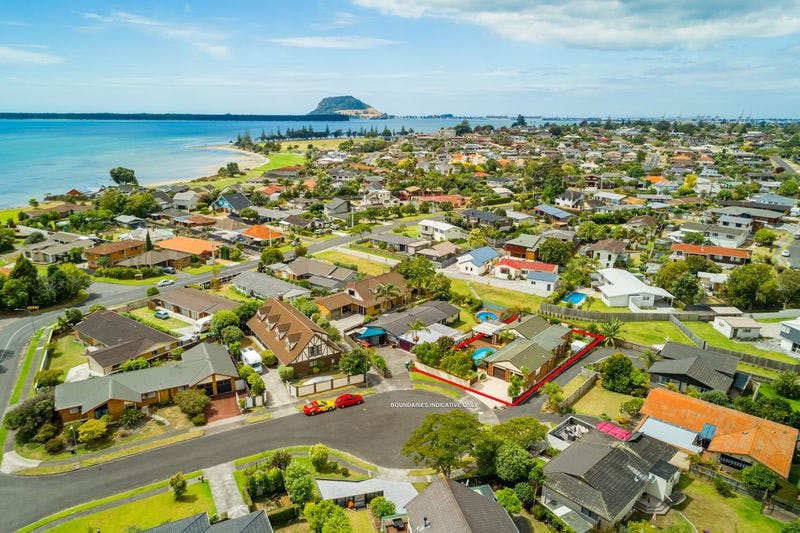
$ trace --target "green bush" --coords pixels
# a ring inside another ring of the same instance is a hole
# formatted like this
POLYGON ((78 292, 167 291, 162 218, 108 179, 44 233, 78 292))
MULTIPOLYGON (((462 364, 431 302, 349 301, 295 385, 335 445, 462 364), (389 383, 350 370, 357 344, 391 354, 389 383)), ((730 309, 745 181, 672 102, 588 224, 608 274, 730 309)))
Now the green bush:
POLYGON ((145 414, 139 410, 134 408, 129 408, 124 411, 119 420, 119 424, 124 428, 129 429, 134 427, 144 420, 145 414))
POLYGON ((66 448, 66 444, 64 439, 59 436, 50 439, 44 444, 44 448, 47 453, 53 455, 60 453, 66 448))
POLYGON ((58 433, 58 429, 56 425, 49 423, 44 423, 39 429, 32 441, 36 443, 45 443, 50 440, 54 438, 58 433))
POLYGON ((207 422, 207 418, 205 414, 206 413, 199 413, 191 417, 190 421, 191 421, 193 425, 197 426, 201 426, 206 424, 207 422))
POLYGON ((278 361, 276 356, 273 352, 269 350, 265 350, 262 354, 262 361, 265 366, 272 366, 276 365, 278 361))
POLYGON ((278 374, 281 380, 288 381, 292 379, 294 375, 294 371, 293 367, 284 365, 280 365, 278 368, 278 374))
POLYGON ((108 428, 106 420, 100 419, 89 419, 78 428, 78 442, 85 443, 97 441, 106 437, 108 428))
POLYGON ((315 470, 319 471, 327 465, 329 452, 328 447, 323 444, 319 443, 312 446, 309 451, 309 458, 311 463, 315 470))
POLYGON ((731 486, 723 480, 719 478, 714 478, 713 483, 715 489, 717 493, 724 497, 730 497, 733 493, 731 486))
POLYGON ((760 464, 755 464, 745 468, 738 472, 738 476, 741 481, 751 489, 758 491, 766 490, 771 491, 775 490, 777 483, 778 476, 770 469, 760 464))
POLYGON ((121 267, 98 268, 94 276, 116 279, 128 279, 126 280, 136 279, 136 275, 140 273, 142 278, 147 279, 147 278, 160 277, 163 273, 160 268, 148 267, 135 268, 121 267))
POLYGON ((58 369, 46 369, 38 372, 35 378, 36 386, 40 388, 43 387, 52 387, 58 385, 62 380, 62 370, 58 369))
POLYGON ((295 505, 281 508, 277 510, 268 513, 269 522, 274 527, 280 527, 285 525, 298 518, 300 514, 299 506, 295 505))

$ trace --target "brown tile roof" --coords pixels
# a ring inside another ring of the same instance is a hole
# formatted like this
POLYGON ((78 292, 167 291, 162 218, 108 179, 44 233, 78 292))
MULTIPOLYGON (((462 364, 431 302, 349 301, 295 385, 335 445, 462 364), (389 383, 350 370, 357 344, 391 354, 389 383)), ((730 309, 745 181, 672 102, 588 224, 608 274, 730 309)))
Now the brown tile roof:
POLYGON ((606 239, 598 241, 591 246, 591 250, 596 251, 609 251, 618 254, 623 253, 626 249, 626 243, 621 240, 615 239, 606 239))
POLYGON ((260 341, 269 349, 274 352, 280 362, 287 365, 293 363, 308 344, 315 336, 321 338, 331 346, 335 346, 328 339, 328 335, 324 330, 289 303, 275 299, 269 299, 246 324, 260 341))
POLYGON ((371 307, 383 302, 385 298, 376 296, 375 291, 378 286, 390 284, 397 288, 399 295, 406 295, 409 291, 404 278, 397 272, 391 271, 386 273, 351 283, 344 287, 343 292, 315 300, 318 304, 322 305, 328 309, 334 309, 342 307, 350 303, 357 304, 364 307, 371 307), (360 298, 348 294, 352 289, 360 298))
POLYGON ((788 478, 799 433, 797 429, 678 393, 662 388, 651 389, 641 410, 643 414, 699 434, 705 424, 712 424, 717 428, 707 451, 748 456, 768 467, 784 477, 788 478))
POLYGON ((709 255, 717 255, 725 257, 731 257, 750 258, 750 251, 745 249, 732 248, 715 246, 698 245, 682 243, 673 243, 670 248, 674 251, 679 251, 687 254, 708 256, 709 255))
POLYGON ((103 244, 86 249, 85 252, 90 254, 102 256, 107 255, 125 250, 144 246, 146 241, 136 240, 122 240, 120 241, 112 242, 103 244))
POLYGON ((174 250, 197 255, 206 254, 210 254, 212 250, 212 245, 214 250, 218 249, 219 245, 211 241, 181 236, 159 241, 156 245, 161 248, 168 250, 174 250))
POLYGON ((166 291, 150 299, 158 305, 170 304, 181 308, 199 313, 205 313, 212 314, 220 310, 234 310, 239 304, 229 299, 192 288, 185 287, 175 289, 166 291))

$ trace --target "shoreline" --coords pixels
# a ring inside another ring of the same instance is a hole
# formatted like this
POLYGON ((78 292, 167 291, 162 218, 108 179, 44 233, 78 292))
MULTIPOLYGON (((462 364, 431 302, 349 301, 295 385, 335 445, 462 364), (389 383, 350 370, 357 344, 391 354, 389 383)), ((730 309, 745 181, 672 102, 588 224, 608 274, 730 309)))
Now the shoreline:
MULTIPOLYGON (((263 155, 241 149, 228 144, 223 144, 219 145, 209 145, 191 146, 190 149, 198 149, 229 152, 235 154, 230 160, 238 163, 242 171, 252 170, 269 162, 269 158, 263 155)), ((202 174, 196 176, 185 178, 179 178, 146 183, 140 185, 147 188, 156 188, 161 186, 178 184, 183 183, 190 183, 197 179, 214 176, 220 167, 216 165, 204 167, 202 174)), ((221 163, 222 166, 227 163, 221 163)))

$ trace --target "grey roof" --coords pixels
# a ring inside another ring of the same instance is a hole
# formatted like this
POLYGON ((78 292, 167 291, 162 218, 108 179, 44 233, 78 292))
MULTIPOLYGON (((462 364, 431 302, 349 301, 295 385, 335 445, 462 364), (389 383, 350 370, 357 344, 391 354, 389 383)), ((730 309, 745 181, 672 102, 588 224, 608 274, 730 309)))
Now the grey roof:
POLYGON ((389 245, 405 245, 405 246, 417 243, 421 245, 430 243, 427 240, 418 238, 409 237, 401 234, 389 233, 382 234, 374 234, 369 237, 370 241, 383 242, 389 245))
POLYGON ((252 204, 248 198, 239 192, 234 192, 221 195, 219 199, 214 203, 218 203, 220 199, 225 199, 228 203, 234 210, 239 211, 252 206, 252 204))
POLYGON ((226 298, 204 291, 189 287, 182 287, 166 291, 152 297, 150 300, 156 302, 160 305, 170 305, 178 307, 183 311, 193 311, 199 314, 213 314, 221 310, 233 310, 240 304, 226 298))
POLYGON ((304 257, 299 257, 290 263, 281 265, 277 270, 285 270, 298 277, 311 276, 317 276, 325 278, 333 279, 337 281, 346 281, 355 276, 356 272, 353 270, 337 266, 315 259, 304 257))
POLYGON ((429 533, 520 533, 508 514, 500 505, 477 492, 451 479, 440 477, 433 481, 429 486, 406 505, 410 530, 429 533), (422 528, 424 518, 428 519, 428 528, 422 528))
POLYGON ((396 481, 377 478, 372 478, 357 482, 351 481, 345 481, 317 479, 316 483, 322 500, 331 500, 356 496, 378 492, 382 492, 384 497, 395 504, 398 513, 403 512, 407 503, 418 494, 412 483, 404 481, 396 481))
POLYGON ((662 359, 654 363, 648 368, 648 373, 658 375, 685 376, 710 389, 719 390, 727 393, 733 383, 739 358, 710 350, 703 350, 692 346, 674 342, 668 342, 660 352, 662 359))
POLYGON ((499 362, 507 362, 513 364, 516 368, 522 370, 523 366, 530 372, 534 372, 552 357, 552 354, 546 349, 533 341, 522 338, 517 339, 501 348, 495 352, 487 356, 483 361, 496 363, 499 362))
POLYGON ((474 209, 468 209, 461 212, 462 216, 469 219, 472 218, 484 223, 493 224, 499 222, 503 222, 508 220, 508 218, 491 212, 474 209))
POLYGON ((217 344, 201 343, 183 353, 181 361, 175 364, 166 364, 135 371, 112 374, 80 381, 63 383, 55 387, 55 410, 76 407, 80 407, 82 414, 112 399, 117 399, 134 402, 139 402, 143 393, 185 386, 192 386, 213 374, 231 377, 238 377, 238 373, 225 347, 217 344))
POLYGON ((540 242, 542 239, 542 235, 535 235, 523 233, 518 236, 505 242, 506 245, 519 246, 521 247, 533 249, 539 246, 540 242))
POLYGON ((530 339, 534 337, 545 330, 550 327, 550 323, 543 318, 537 315, 530 315, 524 318, 520 317, 514 322, 510 323, 508 327, 516 331, 525 338, 530 339))
POLYGON ((535 271, 529 271, 527 274, 527 279, 531 280, 549 282, 555 282, 559 280, 559 275, 554 273, 535 271))
MULTIPOLYGON (((639 498, 650 481, 649 475, 657 463, 668 461, 678 451, 668 445, 643 435, 624 443, 615 438, 595 430, 591 430, 545 465, 545 486, 595 513, 611 523, 615 522, 631 503, 639 498)), ((655 469, 660 472, 664 468, 660 466, 655 469)))
POLYGON ((104 347, 88 354, 103 367, 113 366, 151 350, 156 347, 174 342, 175 337, 149 327, 144 324, 111 311, 102 310, 92 313, 74 327, 75 331, 82 335, 93 339, 104 347))
POLYGON ((420 320, 427 326, 440 322, 460 312, 458 308, 444 301, 429 301, 406 311, 391 313, 386 313, 382 315, 376 320, 368 325, 371 327, 377 327, 382 328, 395 337, 399 337, 408 331, 408 325, 416 320, 420 320))
POLYGON ((207 513, 201 513, 185 518, 166 523, 143 531, 143 533, 274 533, 265 510, 259 510, 240 517, 234 518, 211 524, 208 517, 207 513))
POLYGON ((269 275, 253 271, 247 271, 240 274, 233 279, 234 286, 248 294, 252 293, 261 298, 293 298, 310 295, 311 291, 305 288, 274 277, 269 275))
POLYGON ((191 256, 191 254, 174 250, 151 250, 136 256, 121 261, 116 265, 125 267, 146 266, 152 266, 157 265, 171 261, 181 260, 191 256))

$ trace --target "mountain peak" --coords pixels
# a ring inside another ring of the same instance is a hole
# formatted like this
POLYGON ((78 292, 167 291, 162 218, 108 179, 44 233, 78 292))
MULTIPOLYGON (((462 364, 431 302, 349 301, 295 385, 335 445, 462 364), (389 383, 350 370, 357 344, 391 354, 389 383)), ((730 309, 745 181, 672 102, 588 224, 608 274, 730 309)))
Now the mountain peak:
POLYGON ((318 104, 316 108, 308 114, 342 114, 355 117, 372 118, 383 116, 381 112, 357 98, 350 95, 344 96, 332 96, 323 98, 318 104))

